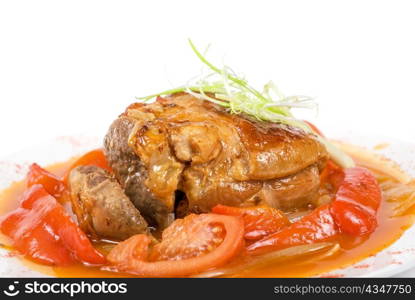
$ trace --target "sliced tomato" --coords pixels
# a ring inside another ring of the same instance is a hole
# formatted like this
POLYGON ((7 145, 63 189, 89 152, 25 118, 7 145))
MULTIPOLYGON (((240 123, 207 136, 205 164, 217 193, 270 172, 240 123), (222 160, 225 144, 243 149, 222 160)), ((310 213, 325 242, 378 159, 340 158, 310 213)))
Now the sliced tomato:
POLYGON ((27 183, 28 187, 30 187, 37 184, 41 184, 46 190, 50 194, 56 198, 60 198, 64 193, 66 189, 66 185, 60 178, 39 166, 39 165, 35 163, 30 166, 29 171, 27 177, 27 183))
POLYGON ((290 223, 287 217, 279 210, 274 208, 263 206, 250 207, 242 208, 227 206, 219 204, 212 208, 212 212, 214 213, 233 216, 239 216, 243 218, 245 226, 245 239, 250 240, 258 240, 272 233, 276 232, 289 225, 290 223))
POLYGON ((79 166, 93 165, 104 169, 110 172, 112 172, 112 170, 108 163, 103 149, 96 149, 86 153, 73 163, 66 174, 65 177, 64 181, 67 182, 67 179, 70 171, 75 168, 79 166))
POLYGON ((142 234, 136 235, 122 242, 112 249, 107 258, 116 270, 147 277, 180 277, 198 273, 224 264, 239 253, 243 246, 244 225, 242 218, 215 214, 206 214, 196 215, 192 214, 183 219, 179 219, 174 222, 163 232, 162 241, 151 249, 149 247, 152 241, 150 237, 142 234))
POLYGON ((330 240, 338 234, 338 229, 330 212, 329 205, 325 205, 316 209, 308 215, 304 216, 303 218, 284 229, 268 236, 263 239, 258 241, 247 247, 248 253, 255 255, 288 247, 306 244, 310 244, 316 242, 321 242, 330 240))
POLYGON ((94 248, 87 237, 65 212, 63 207, 46 191, 42 185, 36 184, 28 189, 23 196, 20 207, 0 219, 0 230, 12 239, 14 248, 24 255, 40 263, 59 266, 65 266, 78 261, 89 264, 98 265, 105 263, 105 257, 94 248))
POLYGON ((374 231, 377 225, 376 215, 382 198, 381 189, 375 177, 368 169, 360 167, 350 168, 345 170, 344 180, 339 187, 334 200, 331 206, 331 212, 333 215, 336 223, 339 227, 341 232, 357 236, 365 235, 374 231))

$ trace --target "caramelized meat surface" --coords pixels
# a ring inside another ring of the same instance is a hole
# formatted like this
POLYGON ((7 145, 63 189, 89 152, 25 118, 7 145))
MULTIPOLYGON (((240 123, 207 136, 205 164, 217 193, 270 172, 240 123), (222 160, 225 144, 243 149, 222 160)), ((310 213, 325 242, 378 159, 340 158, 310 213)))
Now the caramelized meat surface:
POLYGON ((147 232, 147 223, 125 194, 118 182, 106 171, 94 166, 81 166, 72 170, 69 177, 69 185, 71 193, 72 208, 77 216, 78 221, 83 231, 94 236, 104 237, 113 239, 122 240, 126 239, 135 234, 147 232))
POLYGON ((165 227, 174 219, 175 209, 179 208, 182 215, 191 212, 207 212, 216 204, 239 206, 248 206, 263 204, 286 210, 300 208, 314 202, 319 184, 319 172, 324 165, 328 157, 325 147, 312 135, 306 133, 300 129, 280 124, 258 121, 247 116, 230 114, 220 107, 212 103, 198 99, 188 94, 181 93, 165 98, 159 97, 156 102, 148 104, 137 103, 130 106, 111 126, 105 138, 105 148, 110 164, 128 196, 150 223, 165 227))

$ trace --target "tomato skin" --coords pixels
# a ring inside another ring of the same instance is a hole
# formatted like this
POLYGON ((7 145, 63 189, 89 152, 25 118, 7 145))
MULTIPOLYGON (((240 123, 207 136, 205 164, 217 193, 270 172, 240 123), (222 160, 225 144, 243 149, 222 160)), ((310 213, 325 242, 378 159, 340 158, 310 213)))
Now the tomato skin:
POLYGON ((67 184, 68 177, 71 170, 79 166, 93 165, 104 169, 111 173, 112 173, 112 170, 108 163, 103 149, 96 149, 86 153, 74 162, 69 169, 64 177, 64 180, 67 184))
POLYGON ((331 211, 341 232, 356 236, 360 236, 368 234, 372 232, 376 229, 377 223, 376 214, 382 198, 381 190, 376 179, 368 169, 360 167, 350 168, 345 170, 344 180, 337 191, 335 199, 331 206, 331 211))
POLYGON ((42 185, 37 184, 30 187, 24 194, 20 206, 15 210, 0 219, 0 230, 13 240, 13 245, 19 252, 32 259, 40 263, 49 265, 66 266, 78 261, 85 263, 97 265, 105 263, 105 259, 102 254, 95 250, 86 236, 65 212, 63 207, 44 189, 42 185))
POLYGON ((50 194, 56 198, 61 198, 64 193, 66 189, 65 183, 53 174, 42 168, 38 164, 34 163, 30 166, 27 178, 27 186, 30 187, 36 184, 41 184, 46 190, 50 194))
MULTIPOLYGON (((141 234, 136 235, 122 242, 112 249, 107 258, 116 270, 146 277, 182 277, 198 273, 214 267, 222 265, 238 254, 243 247, 244 224, 241 218, 237 217, 212 214, 202 214, 196 216, 196 220, 202 226, 209 226, 209 224, 222 224, 226 232, 224 239, 218 247, 207 253, 180 260, 167 260, 149 261, 147 260, 151 255, 148 247, 152 240, 149 236, 141 234)), ((186 227, 179 226, 178 230, 186 231, 186 227)), ((187 249, 182 244, 184 253, 187 249)), ((188 249, 191 250, 191 242, 188 249)), ((175 226, 173 222, 171 226, 175 226)))
POLYGON ((212 212, 214 213, 233 216, 239 216, 243 218, 245 226, 245 239, 250 240, 258 240, 272 233, 276 232, 289 225, 290 223, 287 217, 285 217, 283 213, 277 209, 265 206, 249 207, 243 208, 227 206, 219 204, 212 208, 212 212))
POLYGON ((329 205, 325 205, 316 209, 309 214, 305 216, 300 220, 294 223, 282 230, 268 236, 248 246, 247 249, 248 254, 255 255, 277 250, 288 247, 326 241, 330 240, 338 234, 338 229, 330 212, 329 205))

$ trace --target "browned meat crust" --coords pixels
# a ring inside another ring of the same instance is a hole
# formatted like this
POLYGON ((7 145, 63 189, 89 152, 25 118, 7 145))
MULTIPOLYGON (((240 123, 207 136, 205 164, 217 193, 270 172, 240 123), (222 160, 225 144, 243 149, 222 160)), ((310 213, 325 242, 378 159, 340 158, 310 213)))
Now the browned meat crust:
POLYGON ((164 227, 171 219, 175 208, 177 191, 184 192, 185 200, 180 203, 181 212, 186 201, 187 211, 206 212, 214 205, 219 203, 238 206, 245 206, 263 203, 283 209, 294 209, 312 202, 319 183, 319 170, 325 165, 327 154, 325 147, 312 135, 308 134, 297 128, 275 123, 257 121, 246 116, 229 114, 222 108, 212 103, 182 93, 165 98, 159 98, 155 103, 147 104, 137 103, 130 106, 112 125, 105 139, 106 154, 115 173, 130 198, 148 220, 164 227))
POLYGON ((103 237, 120 240, 123 240, 135 234, 147 232, 147 223, 125 194, 118 182, 106 171, 94 166, 81 166, 72 170, 69 177, 69 185, 71 193, 72 208, 77 216, 81 229, 85 232, 95 236, 103 237))

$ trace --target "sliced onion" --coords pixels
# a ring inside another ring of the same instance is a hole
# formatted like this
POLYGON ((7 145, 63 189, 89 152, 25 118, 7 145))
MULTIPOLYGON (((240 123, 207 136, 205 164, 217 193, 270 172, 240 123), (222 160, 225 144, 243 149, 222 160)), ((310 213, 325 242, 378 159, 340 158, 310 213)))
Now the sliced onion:
POLYGON ((201 278, 207 278, 223 276, 236 274, 244 272, 263 267, 268 265, 273 264, 305 255, 307 255, 318 252, 331 249, 339 244, 337 244, 326 242, 322 243, 318 243, 296 246, 276 251, 252 258, 253 257, 249 257, 249 261, 244 262, 246 263, 241 262, 236 265, 230 265, 227 267, 220 268, 198 274, 192 277, 201 278))
POLYGON ((414 193, 405 201, 400 203, 394 207, 394 216, 400 216, 404 215, 409 211, 415 206, 415 193, 414 193))
POLYGON ((318 140, 325 145, 326 149, 329 154, 331 159, 337 164, 343 168, 350 168, 355 167, 355 163, 353 159, 344 151, 333 143, 325 138, 318 135, 318 140))
POLYGON ((396 163, 381 155, 372 152, 364 148, 353 145, 343 143, 336 141, 331 141, 335 146, 345 152, 349 155, 357 159, 360 165, 379 172, 384 173, 394 178, 400 182, 405 184, 411 182, 411 177, 403 171, 400 168, 396 163))

